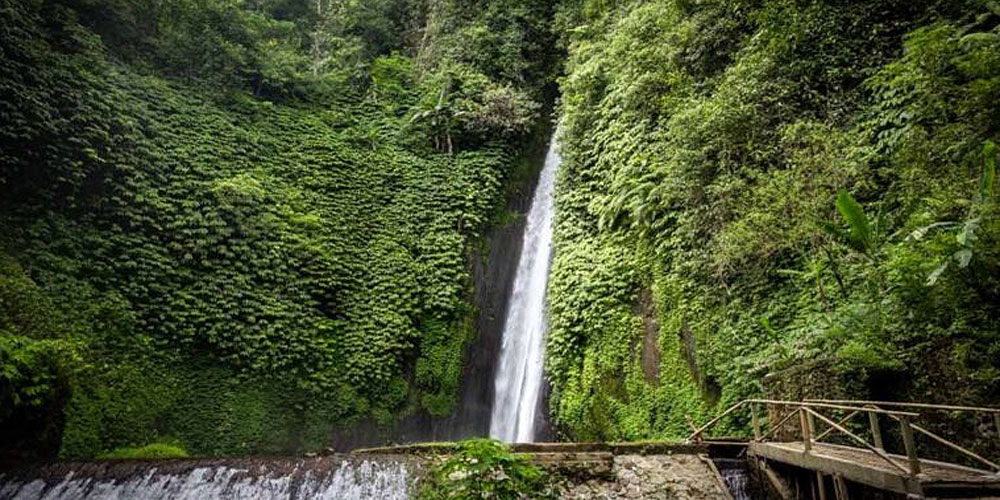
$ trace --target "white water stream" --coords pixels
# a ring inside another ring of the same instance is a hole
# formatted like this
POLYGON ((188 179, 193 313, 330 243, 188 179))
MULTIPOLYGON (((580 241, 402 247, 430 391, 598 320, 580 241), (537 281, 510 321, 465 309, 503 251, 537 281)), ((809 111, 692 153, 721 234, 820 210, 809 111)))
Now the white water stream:
POLYGON ((558 151, 555 137, 552 138, 527 217, 521 252, 503 331, 502 346, 495 376, 495 393, 490 426, 490 436, 506 442, 530 442, 535 439, 537 415, 542 386, 544 345, 546 329, 545 299, 551 252, 553 216, 554 209, 553 194, 556 171, 561 160, 558 151))
POLYGON ((252 500, 408 500, 411 478, 405 465, 396 463, 385 464, 373 462, 352 463, 345 461, 338 467, 324 473, 297 470, 292 473, 259 473, 243 467, 211 466, 198 467, 185 472, 159 472, 156 466, 139 465, 136 472, 128 478, 91 477, 86 474, 69 473, 60 481, 6 479, 0 474, 0 500, 252 500))

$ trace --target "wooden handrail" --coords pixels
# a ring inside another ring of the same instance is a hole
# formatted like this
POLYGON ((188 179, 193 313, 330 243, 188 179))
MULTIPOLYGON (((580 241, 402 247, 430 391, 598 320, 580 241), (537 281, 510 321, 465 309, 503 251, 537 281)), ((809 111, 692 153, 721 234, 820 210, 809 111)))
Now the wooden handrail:
MULTIPOLYGON (((986 465, 1000 475, 1000 465, 918 425, 911 423, 912 419, 922 414, 912 411, 885 409, 878 405, 894 406, 901 408, 953 411, 982 412, 992 414, 998 429, 1000 429, 1000 408, 994 408, 917 403, 822 399, 807 399, 803 401, 791 401, 753 398, 741 401, 731 406, 702 426, 694 429, 687 441, 700 439, 702 434, 721 420, 743 406, 749 405, 754 426, 754 442, 766 441, 793 417, 799 415, 805 453, 809 453, 813 442, 817 442, 834 431, 838 431, 859 444, 904 474, 914 477, 921 473, 921 461, 918 457, 913 435, 914 430, 949 448, 986 465), (909 470, 898 463, 883 449, 877 415, 887 415, 900 423, 909 464, 909 470), (754 409, 757 404, 789 408, 789 412, 762 435, 754 409), (842 425, 861 413, 868 414, 875 442, 874 446, 842 425), (851 412, 836 422, 820 414, 816 409, 831 409, 851 412), (818 419, 830 426, 824 432, 815 435, 813 419, 818 419)), ((986 470, 970 469, 989 474, 986 470)))
MULTIPOLYGON (((952 449, 964 454, 1000 472, 1000 465, 993 462, 942 437, 916 424, 911 423, 910 426, 912 429, 917 431, 952 449)), ((891 417, 897 420, 900 420, 896 417, 891 417)))
POLYGON ((765 399, 745 399, 731 406, 705 424, 693 431, 686 440, 689 441, 700 438, 704 431, 712 427, 723 418, 742 406, 749 404, 760 404, 786 406, 799 408, 804 406, 862 412, 876 413, 896 416, 899 417, 920 417, 919 413, 905 411, 887 410, 878 408, 864 407, 858 407, 834 403, 817 402, 807 401, 789 401, 765 399))
POLYGON ((819 414, 807 407, 803 409, 812 414, 817 418, 823 421, 832 427, 856 441, 862 444, 871 451, 881 458, 889 463, 894 467, 904 473, 908 473, 908 471, 893 460, 883 451, 876 448, 863 439, 852 433, 845 428, 819 414))
POLYGON ((763 399, 747 399, 740 403, 755 403, 779 405, 808 406, 810 407, 836 409, 848 411, 856 411, 869 412, 890 415, 913 417, 919 417, 920 413, 897 410, 887 410, 879 408, 869 408, 843 404, 809 400, 796 402, 792 401, 787 401, 763 399))
POLYGON ((772 434, 776 432, 779 428, 794 416, 797 414, 797 410, 790 412, 776 424, 771 427, 758 441, 761 441, 767 438, 772 434))
MULTIPOLYGON (((859 413, 858 411, 854 411, 849 414, 841 419, 837 423, 841 426, 859 413)), ((819 436, 815 437, 815 441, 819 441, 826 436, 836 429, 832 427, 830 427, 822 433, 819 436)))
POLYGON ((873 405, 877 407, 886 406, 890 406, 937 410, 948 411, 963 411, 993 413, 1000 413, 1000 408, 978 407, 954 405, 944 405, 925 403, 895 402, 857 400, 839 400, 817 399, 805 399, 804 401, 810 403, 837 404, 868 405, 873 405))
POLYGON ((748 403, 749 400, 744 400, 733 405, 722 413, 711 420, 710 421, 694 431, 687 439, 688 441, 700 437, 701 434, 731 412, 748 403))

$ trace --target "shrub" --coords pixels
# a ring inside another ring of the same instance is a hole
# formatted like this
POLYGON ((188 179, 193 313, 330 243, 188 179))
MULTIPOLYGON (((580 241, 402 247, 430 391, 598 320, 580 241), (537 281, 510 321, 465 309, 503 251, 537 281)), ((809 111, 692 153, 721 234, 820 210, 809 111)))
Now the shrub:
POLYGON ((529 462, 529 457, 512 453, 507 445, 494 440, 475 439, 461 443, 458 452, 432 468, 419 494, 419 500, 460 499, 470 499, 489 498, 498 500, 536 498, 556 498, 556 493, 548 474, 541 468, 529 462))
POLYGON ((182 458, 188 456, 188 452, 181 447, 176 445, 163 443, 153 443, 140 447, 120 447, 98 456, 99 459, 148 459, 171 458, 182 458))

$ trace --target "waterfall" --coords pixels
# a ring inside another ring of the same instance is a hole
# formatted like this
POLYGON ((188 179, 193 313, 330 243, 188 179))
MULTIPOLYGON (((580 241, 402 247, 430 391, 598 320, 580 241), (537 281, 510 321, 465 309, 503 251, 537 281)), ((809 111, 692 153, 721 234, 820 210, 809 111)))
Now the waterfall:
POLYGON ((275 465, 196 465, 184 470, 170 470, 171 463, 133 465, 123 462, 104 467, 98 463, 85 464, 64 474, 62 478, 8 479, 0 475, 0 500, 116 500, 121 499, 206 500, 269 499, 278 500, 317 499, 330 500, 404 500, 409 498, 410 475, 404 464, 367 461, 356 463, 345 460, 324 470, 300 463, 291 466, 290 470, 275 465))
POLYGON ((502 346, 495 376, 495 392, 490 425, 490 436, 506 442, 530 442, 534 440, 536 429, 536 418, 542 386, 544 341, 546 327, 544 306, 551 251, 553 214, 554 210, 553 194, 556 170, 560 162, 555 136, 553 136, 533 197, 527 217, 520 257, 502 335, 502 346))
POLYGON ((725 486, 734 500, 751 500, 763 497, 755 493, 751 483, 750 476, 749 463, 746 459, 724 458, 717 458, 713 460, 718 470, 721 475, 725 486))

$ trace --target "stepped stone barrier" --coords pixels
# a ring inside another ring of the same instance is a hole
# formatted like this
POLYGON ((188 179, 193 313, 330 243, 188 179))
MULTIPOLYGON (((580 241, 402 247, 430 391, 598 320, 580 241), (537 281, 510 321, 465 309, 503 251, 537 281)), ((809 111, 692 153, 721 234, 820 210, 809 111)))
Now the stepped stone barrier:
MULTIPOLYGON (((348 454, 302 457, 196 458, 65 462, 41 465, 0 474, 0 498, 77 500, 104 497, 91 495, 92 491, 114 494, 116 498, 136 497, 145 494, 159 498, 231 498, 234 490, 253 498, 302 498, 301 492, 310 492, 310 498, 364 499, 411 498, 430 465, 458 449, 456 443, 428 443, 358 450, 348 454), (394 494, 384 494, 388 487, 394 494)), ((533 443, 515 445, 515 452, 529 454, 535 463, 547 469, 560 485, 563 499, 634 499, 723 500, 730 498, 719 473, 707 457, 708 444, 646 443, 533 443)))
MULTIPOLYGON (((578 500, 598 498, 609 500, 640 499, 723 500, 731 498, 718 471, 708 457, 708 443, 688 444, 659 442, 637 443, 521 443, 513 446, 513 452, 530 454, 532 461, 544 467, 565 483, 562 498, 578 500)), ((458 450, 455 443, 425 443, 355 450, 352 455, 360 457, 369 456, 411 456, 431 460, 458 450)))

